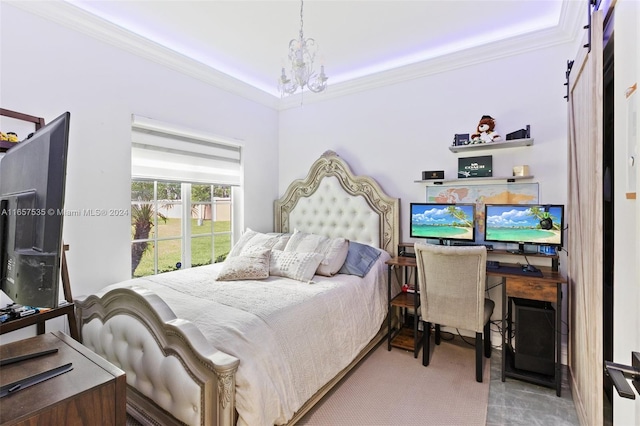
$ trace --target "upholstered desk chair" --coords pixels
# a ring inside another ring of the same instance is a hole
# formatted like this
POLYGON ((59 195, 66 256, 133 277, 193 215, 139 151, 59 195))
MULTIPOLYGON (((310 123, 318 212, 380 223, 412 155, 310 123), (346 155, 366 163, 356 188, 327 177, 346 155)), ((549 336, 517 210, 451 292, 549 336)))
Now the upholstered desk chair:
POLYGON ((440 325, 476 332, 476 380, 482 383, 483 371, 482 345, 484 329, 484 353, 487 358, 491 356, 490 320, 495 304, 492 300, 485 298, 486 258, 486 248, 482 246, 454 246, 428 245, 416 243, 415 249, 420 297, 420 306, 421 320, 424 326, 423 366, 429 365, 431 324, 435 324, 435 344, 440 345, 440 325))

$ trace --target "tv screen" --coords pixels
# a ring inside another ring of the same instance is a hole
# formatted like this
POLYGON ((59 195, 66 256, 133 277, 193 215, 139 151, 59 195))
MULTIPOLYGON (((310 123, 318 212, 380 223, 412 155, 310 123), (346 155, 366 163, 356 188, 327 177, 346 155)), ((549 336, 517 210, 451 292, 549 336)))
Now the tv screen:
POLYGON ((490 242, 515 243, 521 245, 520 252, 523 245, 540 245, 563 246, 564 205, 539 205, 517 204, 494 205, 486 204, 485 209, 485 241, 490 242))
POLYGON ((415 238, 422 238, 444 240, 463 241, 467 241, 471 242, 475 241, 475 204, 448 204, 426 203, 410 203, 410 210, 411 215, 410 222, 410 237, 415 238))
POLYGON ((27 306, 55 308, 58 304, 64 199, 66 176, 66 165, 70 114, 67 112, 40 129, 30 138, 10 149, 0 160, 0 288, 13 302, 27 306))

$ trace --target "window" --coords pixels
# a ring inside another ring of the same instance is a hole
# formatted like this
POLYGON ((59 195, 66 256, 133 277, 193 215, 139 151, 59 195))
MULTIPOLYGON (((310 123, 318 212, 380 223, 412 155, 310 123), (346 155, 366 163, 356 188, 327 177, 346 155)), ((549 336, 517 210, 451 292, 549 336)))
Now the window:
POLYGON ((132 277, 145 276, 187 267, 204 265, 224 260, 231 247, 231 187, 220 185, 133 180, 131 192, 132 231, 131 266, 132 277))
POLYGON ((132 163, 131 212, 132 224, 131 267, 132 278, 223 261, 230 250, 232 244, 233 200, 240 185, 241 168, 240 155, 240 146, 224 140, 173 127, 150 120, 134 116, 132 128, 132 163))

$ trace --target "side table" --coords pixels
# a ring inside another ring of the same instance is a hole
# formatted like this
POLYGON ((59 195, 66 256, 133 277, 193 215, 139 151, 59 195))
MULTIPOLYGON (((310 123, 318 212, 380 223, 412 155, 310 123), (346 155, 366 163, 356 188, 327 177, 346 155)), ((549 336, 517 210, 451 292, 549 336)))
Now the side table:
POLYGON ((52 350, 56 352, 3 366, 0 378, 0 384, 4 386, 70 363, 72 370, 41 382, 15 391, 0 399, 0 425, 126 425, 126 381, 124 371, 109 363, 70 337, 60 332, 44 334, 18 341, 0 345, 0 359, 4 360, 44 351, 52 350))
POLYGON ((417 268, 416 259, 412 257, 407 257, 399 256, 391 259, 386 262, 388 269, 388 341, 387 343, 389 352, 393 347, 414 351, 414 358, 417 358, 422 342, 421 333, 418 329, 419 319, 419 311, 420 301, 418 292, 417 273, 414 273, 415 290, 413 293, 405 292, 400 293, 392 298, 391 292, 392 284, 392 270, 395 268, 403 268, 403 276, 408 278, 408 268, 417 268), (399 308, 404 314, 397 329, 392 329, 392 311, 393 307, 399 308), (413 320, 412 329, 406 326, 409 310, 413 310, 413 320))

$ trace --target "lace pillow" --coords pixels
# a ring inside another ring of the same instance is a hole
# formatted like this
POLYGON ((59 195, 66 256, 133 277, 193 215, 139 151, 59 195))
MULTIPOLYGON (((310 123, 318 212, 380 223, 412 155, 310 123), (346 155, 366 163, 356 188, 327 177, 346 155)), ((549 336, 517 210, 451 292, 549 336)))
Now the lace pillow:
POLYGON ((217 278, 220 281, 247 280, 253 280, 264 279, 269 276, 270 256, 270 250, 264 250, 260 251, 256 251, 238 256, 229 257, 223 262, 223 266, 217 278))
POLYGON ((279 276, 293 279, 309 283, 315 274, 318 267, 323 258, 322 254, 314 253, 307 253, 287 252, 279 250, 272 250, 270 259, 269 274, 275 276, 279 276))
POLYGON ((289 234, 266 234, 251 230, 250 228, 247 228, 245 232, 231 250, 228 257, 234 257, 258 251, 269 250, 273 248, 280 248, 285 247, 289 238, 289 234))
POLYGON ((318 253, 323 255, 323 259, 316 273, 325 276, 330 276, 334 275, 340 270, 346 259, 348 251, 348 240, 341 238, 331 238, 314 234, 302 232, 296 230, 290 238, 284 250, 286 252, 295 252, 300 253, 313 252, 318 253))

